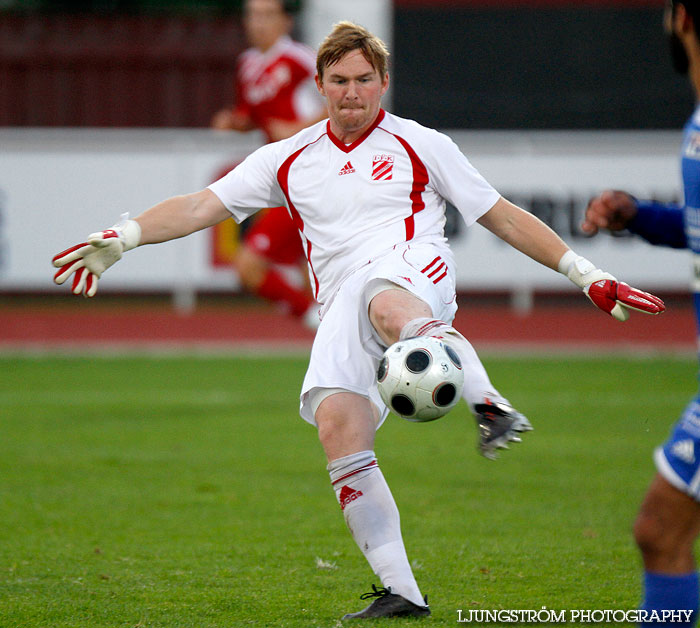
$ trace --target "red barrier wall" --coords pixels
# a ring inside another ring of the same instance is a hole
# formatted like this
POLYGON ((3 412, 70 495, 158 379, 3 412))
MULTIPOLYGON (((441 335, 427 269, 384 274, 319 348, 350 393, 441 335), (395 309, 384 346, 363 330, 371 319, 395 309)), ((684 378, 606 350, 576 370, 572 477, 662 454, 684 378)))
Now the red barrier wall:
POLYGON ((53 15, 47 16, 1 15, 0 24, 0 126, 130 126, 175 127, 208 126, 211 115, 217 109, 232 102, 235 60, 246 44, 238 18, 230 16, 215 18, 128 16, 53 15))

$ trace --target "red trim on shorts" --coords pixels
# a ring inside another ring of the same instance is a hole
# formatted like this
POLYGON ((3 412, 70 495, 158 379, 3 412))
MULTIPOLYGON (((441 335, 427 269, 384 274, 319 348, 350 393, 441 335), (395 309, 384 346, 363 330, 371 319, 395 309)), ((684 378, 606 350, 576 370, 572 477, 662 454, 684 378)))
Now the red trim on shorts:
MULTIPOLYGON (((322 136, 299 149, 287 158, 280 167, 277 173, 277 180, 287 201, 292 220, 300 233, 304 233, 304 222, 294 205, 290 197, 289 190, 289 172, 292 164, 307 147, 320 140, 322 136)), ((306 249, 305 253, 314 281, 314 295, 317 300, 319 289, 319 281, 312 264, 311 257, 312 244, 305 235, 303 236, 306 241, 306 249)))
POLYGON ((446 276, 448 271, 447 266, 440 256, 435 257, 421 272, 427 275, 428 278, 433 279, 433 283, 436 284, 446 276), (434 279, 432 277, 442 270, 443 271, 441 275, 434 279))

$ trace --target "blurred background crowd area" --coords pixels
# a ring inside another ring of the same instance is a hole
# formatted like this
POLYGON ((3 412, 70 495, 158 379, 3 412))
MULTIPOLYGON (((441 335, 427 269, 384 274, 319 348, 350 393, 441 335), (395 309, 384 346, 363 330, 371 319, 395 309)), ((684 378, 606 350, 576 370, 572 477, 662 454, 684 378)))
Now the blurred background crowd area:
MULTIPOLYGON (((679 129, 693 102, 687 82, 672 72, 661 27, 663 0, 396 0, 386 4, 390 12, 393 86, 390 107, 394 112, 438 128, 461 129, 679 129)), ((241 0, 0 0, 0 126, 208 127, 213 110, 232 101, 232 80, 237 56, 246 46, 241 20, 241 0)), ((318 44, 305 28, 311 12, 323 3, 300 0, 295 36, 315 48, 318 44)), ((360 0, 349 0, 347 18, 352 18, 360 0)))
MULTIPOLYGON (((82 338, 87 324, 37 313, 66 301, 82 313, 95 309, 93 326, 96 338, 117 324, 99 317, 125 297, 166 299, 147 303, 143 320, 154 320, 154 310, 170 317, 171 327, 158 318, 154 328, 165 330, 181 324, 178 314, 193 312, 208 296, 215 309, 233 296, 244 298, 230 264, 215 262, 223 237, 230 257, 238 233, 201 234, 159 247, 155 259, 149 246, 138 250, 102 283, 100 300, 73 300, 65 286, 53 286, 50 258, 78 233, 103 227, 125 210, 137 212, 164 197, 205 186, 223 166, 246 155, 260 139, 224 136, 208 130, 214 112, 233 103, 237 58, 248 45, 243 25, 243 0, 0 0, 0 329, 0 343, 82 338), (168 311, 171 298, 178 315, 168 311)), ((695 346, 686 256, 626 238, 612 246, 610 238, 585 239, 577 230, 588 197, 607 186, 624 186, 639 195, 669 200, 678 196, 677 149, 681 127, 692 109, 693 95, 686 79, 673 72, 662 27, 664 0, 299 0, 294 37, 315 49, 334 20, 356 20, 386 39, 391 51, 391 88, 384 105, 392 112, 448 132, 497 189, 537 215, 602 266, 668 299, 673 312, 654 320, 655 341, 695 346)), ((472 336, 513 341, 516 332, 529 341, 560 329, 573 342, 640 342, 651 335, 644 321, 627 325, 624 337, 614 322, 603 330, 599 319, 586 323, 540 318, 543 330, 525 326, 522 318, 535 304, 576 305, 589 316, 598 314, 556 274, 512 258, 484 233, 456 228, 449 235, 459 261, 458 292, 472 319, 467 329, 472 336), (590 336, 572 336, 571 330, 587 329, 590 336)), ((245 300, 242 320, 206 321, 189 329, 252 331, 240 322, 250 319, 245 300)), ((309 332, 296 320, 293 332, 308 340, 309 332)), ((278 321, 287 336, 293 333, 278 321)))

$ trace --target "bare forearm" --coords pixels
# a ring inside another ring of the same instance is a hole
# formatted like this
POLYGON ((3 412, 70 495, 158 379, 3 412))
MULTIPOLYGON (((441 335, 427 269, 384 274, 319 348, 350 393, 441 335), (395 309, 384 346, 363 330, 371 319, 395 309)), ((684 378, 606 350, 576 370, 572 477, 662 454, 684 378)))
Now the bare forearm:
POLYGON ((265 127, 267 132, 272 141, 278 141, 290 137, 305 128, 329 117, 325 108, 315 116, 294 122, 277 119, 270 119, 265 127))
POLYGON ((219 130, 232 130, 242 132, 250 131, 255 127, 250 118, 231 109, 224 109, 217 112, 212 118, 210 125, 213 128, 219 130))
POLYGON ((151 244, 163 242, 183 237, 200 230, 218 223, 231 216, 218 198, 210 190, 204 190, 196 193, 172 197, 161 202, 142 213, 134 219, 141 226, 141 235, 140 244, 151 244))
POLYGON ((558 271, 558 263, 562 256, 569 248, 563 240, 551 229, 535 216, 514 205, 501 197, 494 207, 481 217, 478 222, 497 236, 515 248, 536 261, 558 271))

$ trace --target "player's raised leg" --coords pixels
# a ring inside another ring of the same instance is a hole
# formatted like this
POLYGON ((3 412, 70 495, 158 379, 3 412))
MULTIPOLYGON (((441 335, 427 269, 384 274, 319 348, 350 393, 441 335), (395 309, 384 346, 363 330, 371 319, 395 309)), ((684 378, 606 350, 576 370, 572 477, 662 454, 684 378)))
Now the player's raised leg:
POLYGON ((479 432, 478 450, 486 457, 493 460, 497 449, 507 448, 509 442, 520 442, 519 433, 533 429, 526 417, 514 409, 492 384, 484 367, 471 344, 453 326, 442 320, 435 318, 429 304, 397 285, 396 289, 387 289, 375 295, 370 304, 370 319, 378 334, 388 346, 399 340, 417 336, 430 336, 438 338, 452 347, 459 354, 464 370, 463 396, 475 416, 479 432))

